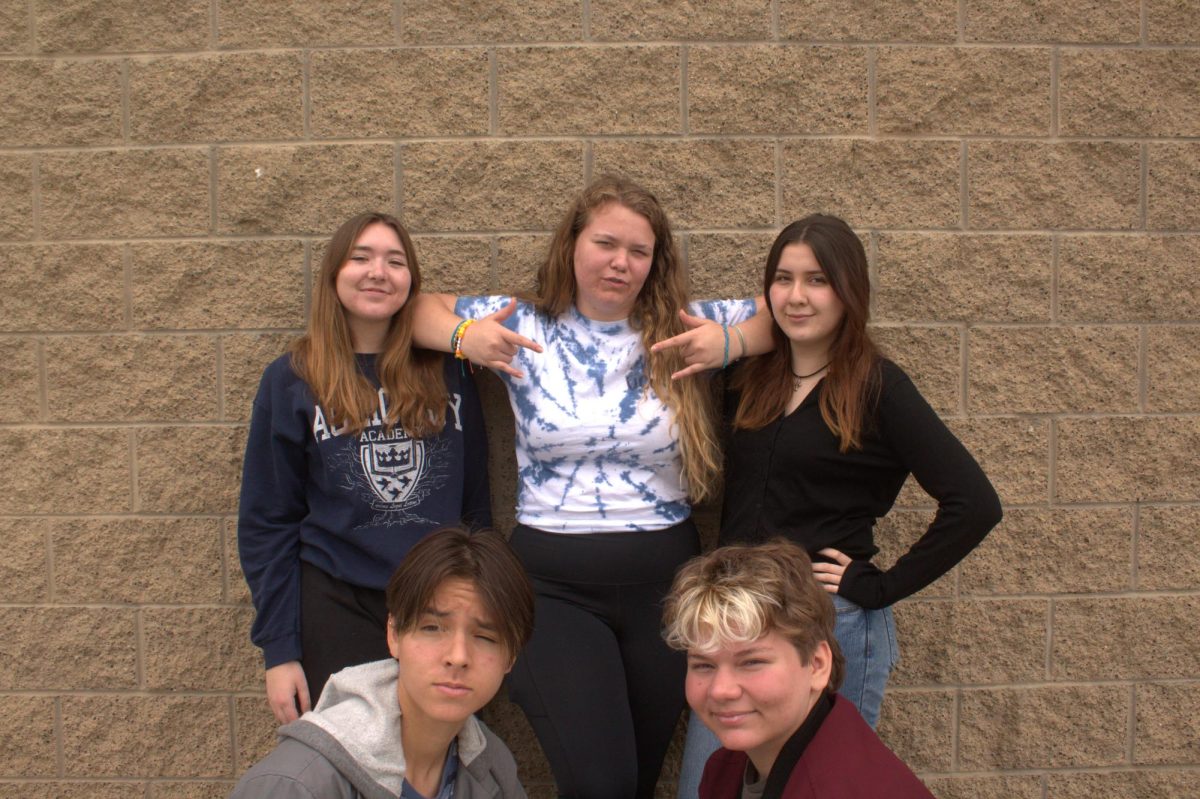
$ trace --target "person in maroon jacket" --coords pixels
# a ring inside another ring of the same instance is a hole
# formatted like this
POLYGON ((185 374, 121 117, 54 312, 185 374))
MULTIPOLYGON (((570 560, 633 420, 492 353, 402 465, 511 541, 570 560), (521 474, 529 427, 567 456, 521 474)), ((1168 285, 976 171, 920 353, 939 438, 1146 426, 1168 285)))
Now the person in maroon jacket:
POLYGON ((664 636, 670 646, 687 652, 686 697, 692 709, 723 744, 707 761, 700 786, 700 799, 865 799, 884 796, 894 799, 932 799, 932 795, 906 765, 882 743, 851 702, 837 695, 845 664, 834 634, 835 613, 832 600, 814 576, 809 558, 802 548, 781 538, 765 544, 725 546, 689 562, 679 571, 665 605, 664 636))

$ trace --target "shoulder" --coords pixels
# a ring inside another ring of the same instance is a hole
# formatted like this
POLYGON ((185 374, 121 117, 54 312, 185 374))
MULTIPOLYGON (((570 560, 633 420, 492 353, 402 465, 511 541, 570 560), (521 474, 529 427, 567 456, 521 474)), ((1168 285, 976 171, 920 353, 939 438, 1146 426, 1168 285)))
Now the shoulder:
MULTIPOLYGON (((922 799, 933 796, 915 775, 879 738, 849 701, 837 696, 833 708, 800 760, 807 777, 817 786, 825 785, 830 796, 873 796, 877 790, 883 790, 886 795, 900 799, 922 799), (839 793, 835 784, 849 789, 839 793)), ((818 795, 826 795, 825 790, 818 790, 818 795)))
POLYGON ((714 299, 689 302, 689 312, 693 315, 723 324, 736 324, 755 315, 757 309, 756 300, 752 298, 740 299, 714 299))
POLYGON ((229 799, 250 799, 263 796, 282 797, 286 799, 336 799, 350 796, 350 784, 328 759, 301 741, 285 737, 273 751, 255 765, 239 780, 229 799))
POLYGON ((722 799, 739 796, 748 758, 744 752, 733 751, 722 747, 710 756, 704 767, 700 787, 700 799, 722 799))

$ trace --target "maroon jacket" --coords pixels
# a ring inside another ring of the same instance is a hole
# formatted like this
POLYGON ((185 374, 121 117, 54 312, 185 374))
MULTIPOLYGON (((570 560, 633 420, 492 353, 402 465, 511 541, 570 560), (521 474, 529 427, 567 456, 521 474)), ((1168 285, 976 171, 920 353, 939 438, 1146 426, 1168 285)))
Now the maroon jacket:
MULTIPOLYGON (((834 694, 832 708, 792 770, 783 793, 783 799, 921 799, 934 799, 933 795, 902 761, 886 747, 849 701, 834 694)), ((700 799, 739 799, 748 758, 745 753, 721 748, 711 756, 706 765, 699 791, 700 799)))

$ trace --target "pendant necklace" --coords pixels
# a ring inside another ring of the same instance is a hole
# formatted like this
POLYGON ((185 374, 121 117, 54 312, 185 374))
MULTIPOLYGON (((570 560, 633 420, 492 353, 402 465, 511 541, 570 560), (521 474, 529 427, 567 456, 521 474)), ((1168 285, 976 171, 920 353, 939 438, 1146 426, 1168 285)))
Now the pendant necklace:
POLYGON ((793 390, 800 390, 803 380, 810 378, 822 372, 829 366, 831 362, 827 362, 826 364, 811 373, 803 375, 796 374, 794 370, 790 369, 793 377, 793 390))

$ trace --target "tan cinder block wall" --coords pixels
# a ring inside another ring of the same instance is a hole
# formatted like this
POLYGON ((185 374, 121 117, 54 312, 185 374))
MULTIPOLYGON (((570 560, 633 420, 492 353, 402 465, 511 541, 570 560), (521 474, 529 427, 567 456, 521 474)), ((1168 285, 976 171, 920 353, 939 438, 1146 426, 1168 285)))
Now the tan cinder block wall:
MULTIPOLYGON (((884 707, 881 734, 943 797, 1200 797, 1200 149, 1200 3, 1195 0, 692 0, 439 0, 0 0, 0 718, 0 795, 44 797, 219 797, 273 743, 258 654, 247 640, 252 613, 235 554, 235 510, 248 407, 260 370, 302 325, 323 241, 342 218, 367 207, 398 211, 414 230, 430 287, 455 292, 523 288, 569 195, 602 169, 628 172, 656 190, 674 217, 698 296, 751 294, 775 230, 814 209, 846 215, 861 233, 872 257, 877 335, 983 463, 1006 503, 1006 521, 964 565, 897 609, 904 653, 884 707)), ((514 481, 507 407, 493 378, 486 383, 498 519, 510 523, 514 481)), ((553 796, 551 777, 520 713, 500 699, 486 716, 513 744, 534 797, 553 796)), ((933 510, 914 485, 879 527, 886 562, 917 536, 933 510)), ((669 796, 677 751, 662 778, 669 796)))

